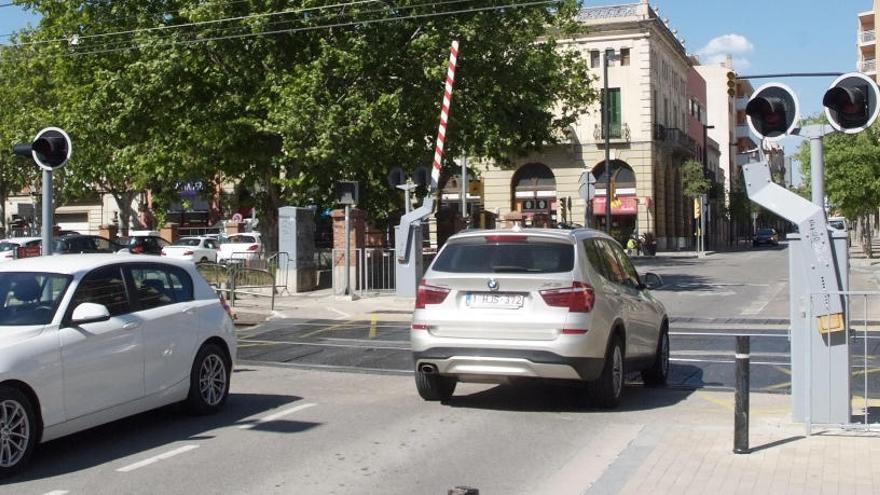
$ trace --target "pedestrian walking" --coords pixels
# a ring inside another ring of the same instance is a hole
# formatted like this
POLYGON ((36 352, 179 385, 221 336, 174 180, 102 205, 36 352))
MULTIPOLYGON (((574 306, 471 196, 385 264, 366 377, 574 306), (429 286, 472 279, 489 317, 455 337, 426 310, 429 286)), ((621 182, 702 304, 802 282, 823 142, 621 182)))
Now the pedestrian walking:
POLYGON ((630 237, 627 242, 626 246, 626 250, 628 255, 631 256, 633 255, 637 247, 637 245, 636 241, 634 237, 630 237))

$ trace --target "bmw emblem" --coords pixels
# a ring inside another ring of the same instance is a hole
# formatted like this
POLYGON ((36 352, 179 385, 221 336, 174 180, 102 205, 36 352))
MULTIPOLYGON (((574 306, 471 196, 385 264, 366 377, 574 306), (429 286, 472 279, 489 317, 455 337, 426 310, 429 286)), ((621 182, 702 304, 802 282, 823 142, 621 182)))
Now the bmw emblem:
POLYGON ((488 287, 491 291, 497 291, 499 287, 498 288, 498 283, 496 279, 492 278, 490 278, 487 283, 488 287))

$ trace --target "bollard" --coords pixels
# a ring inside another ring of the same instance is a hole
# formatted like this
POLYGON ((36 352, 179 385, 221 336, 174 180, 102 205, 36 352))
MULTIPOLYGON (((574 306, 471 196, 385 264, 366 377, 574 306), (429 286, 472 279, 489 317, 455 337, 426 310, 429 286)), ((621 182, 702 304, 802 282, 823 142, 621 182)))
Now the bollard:
POLYGON ((734 434, 734 454, 749 454, 749 382, 750 342, 748 336, 736 336, 736 363, 735 417, 734 434))
POLYGON ((458 486, 449 490, 447 495, 479 495, 479 490, 475 488, 464 486, 458 486))

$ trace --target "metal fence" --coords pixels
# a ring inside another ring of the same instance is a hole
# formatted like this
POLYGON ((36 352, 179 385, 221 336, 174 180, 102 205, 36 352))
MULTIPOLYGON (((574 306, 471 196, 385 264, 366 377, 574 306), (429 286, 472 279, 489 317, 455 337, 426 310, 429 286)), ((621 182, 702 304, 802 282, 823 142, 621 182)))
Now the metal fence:
MULTIPOLYGON (((396 291, 396 266, 395 249, 381 248, 358 248, 351 250, 352 269, 351 267, 350 281, 352 292, 362 296, 372 294, 390 293, 396 291)), ((335 292, 340 293, 344 291, 345 279, 344 260, 345 256, 344 249, 334 249, 330 251, 329 268, 332 272, 332 286, 335 292)), ((423 255, 423 270, 426 270, 437 254, 432 251, 425 251, 423 255)))
MULTIPOLYGON (((845 342, 849 349, 849 376, 850 422, 837 425, 821 425, 869 432, 880 432, 880 324, 879 315, 880 291, 844 291, 842 292, 830 292, 831 297, 838 296, 842 297, 844 302, 843 328, 845 342)), ((818 372, 811 364, 815 353, 825 351, 827 360, 830 361, 831 345, 817 346, 813 338, 809 338, 807 348, 807 383, 811 383, 818 372)), ((814 321, 814 315, 823 314, 821 298, 822 294, 817 294, 810 298, 808 321, 814 321)), ((814 427, 821 424, 812 422, 814 407, 812 399, 806 400, 807 434, 812 433, 814 427)), ((828 388, 825 392, 831 397, 831 387, 842 385, 833 383, 829 369, 829 375, 825 381, 828 388)), ((829 343, 833 333, 823 333, 821 338, 829 343)), ((833 404, 828 403, 829 411, 833 404)))
POLYGON ((224 233, 223 229, 219 227, 180 227, 178 230, 178 235, 181 237, 190 237, 212 235, 220 235, 224 233))
POLYGON ((275 298, 276 294, 287 290, 287 285, 289 254, 285 252, 279 252, 265 256, 261 253, 233 253, 232 257, 227 263, 198 263, 196 267, 209 283, 220 293, 224 294, 234 307, 237 297, 243 295, 271 298, 270 307, 274 310, 275 298))

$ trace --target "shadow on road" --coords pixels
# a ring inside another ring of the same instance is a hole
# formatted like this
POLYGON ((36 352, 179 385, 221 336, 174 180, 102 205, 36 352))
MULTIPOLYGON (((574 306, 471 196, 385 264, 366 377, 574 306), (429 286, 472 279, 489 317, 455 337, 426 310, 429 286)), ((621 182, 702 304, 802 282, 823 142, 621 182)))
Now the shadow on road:
MULTIPOLYGON (((179 406, 170 406, 137 415, 39 445, 28 469, 23 473, 7 481, 7 485, 19 482, 48 478, 90 468, 180 441, 196 441, 214 438, 210 431, 220 428, 248 424, 244 419, 302 400, 300 396, 241 394, 231 393, 224 409, 216 415, 198 417, 189 415, 179 406)), ((278 420, 255 425, 254 430, 265 430, 282 433, 296 433, 316 427, 320 423, 278 420)))
MULTIPOLYGON (((595 407, 590 402, 585 386, 575 383, 557 383, 550 381, 525 380, 511 385, 500 385, 468 395, 454 395, 446 404, 451 407, 524 412, 602 412, 608 410, 595 407)), ((684 387, 679 382, 669 381, 676 388, 647 388, 637 383, 627 383, 622 401, 616 411, 632 411, 647 410, 671 406, 685 400, 698 386, 684 387)), ((694 376, 700 369, 689 366, 677 366, 679 374, 690 377, 694 376), (685 370, 681 368, 694 368, 694 370, 685 370)))

